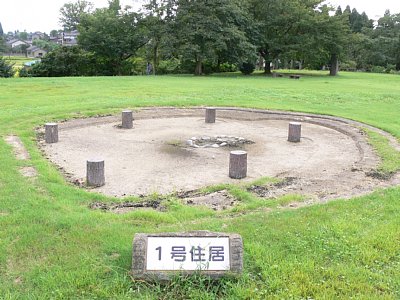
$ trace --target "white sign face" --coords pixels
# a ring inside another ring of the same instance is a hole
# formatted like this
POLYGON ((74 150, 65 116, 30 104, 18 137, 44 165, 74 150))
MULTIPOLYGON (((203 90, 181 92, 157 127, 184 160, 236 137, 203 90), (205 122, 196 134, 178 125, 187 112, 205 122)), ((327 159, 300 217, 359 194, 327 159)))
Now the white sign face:
POLYGON ((176 271, 180 270, 191 271, 199 270, 216 271, 223 271, 230 270, 230 258, 229 237, 148 237, 147 250, 147 260, 146 269, 149 271, 176 271))

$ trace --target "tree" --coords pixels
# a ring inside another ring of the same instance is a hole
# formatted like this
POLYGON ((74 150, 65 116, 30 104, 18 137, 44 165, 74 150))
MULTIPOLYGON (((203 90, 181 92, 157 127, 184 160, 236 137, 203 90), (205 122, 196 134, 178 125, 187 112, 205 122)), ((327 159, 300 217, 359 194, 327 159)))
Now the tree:
POLYGON ((230 0, 216 0, 212 1, 206 0, 179 0, 177 3, 177 9, 175 23, 175 30, 179 45, 179 51, 184 60, 191 60, 195 62, 195 74, 200 76, 203 72, 203 63, 206 61, 217 62, 219 57, 224 53, 230 53, 235 54, 239 63, 247 59, 249 54, 254 53, 254 48, 248 40, 244 31, 239 24, 242 12, 238 6, 236 1, 230 0))
POLYGON ((60 45, 53 42, 48 41, 46 40, 36 39, 31 43, 34 45, 43 49, 47 51, 51 51, 56 49, 60 47, 60 45))
POLYGON ((380 65, 385 67, 389 64, 393 64, 396 65, 396 69, 400 71, 400 14, 391 14, 389 10, 387 10, 382 18, 379 19, 376 27, 372 34, 372 38, 374 42, 374 46, 378 49, 380 55, 381 56, 377 57, 376 65, 380 65))
POLYGON ((60 13, 59 22, 61 26, 63 26, 64 30, 71 31, 76 30, 80 22, 83 15, 90 13, 93 9, 93 5, 91 2, 84 0, 78 0, 75 2, 69 2, 63 5, 60 9, 60 13))
POLYGON ((0 54, 6 52, 7 47, 5 41, 4 37, 2 36, 0 36, 0 54))
POLYGON ((351 8, 348 4, 343 12, 343 14, 345 14, 349 16, 350 16, 351 12, 351 8))
POLYGON ((314 22, 313 20, 318 6, 322 1, 314 0, 267 0, 263 1, 255 0, 248 0, 248 9, 253 18, 256 29, 253 34, 256 38, 256 43, 260 56, 265 60, 265 74, 271 74, 271 63, 275 60, 285 57, 288 58, 299 53, 305 49, 305 45, 308 45, 314 37, 310 35, 316 30, 310 27, 314 22))
POLYGON ((58 37, 59 33, 58 30, 51 30, 50 33, 50 37, 54 38, 58 37))
POLYGON ((173 26, 175 14, 175 0, 150 0, 144 5, 145 13, 145 17, 142 23, 145 30, 145 33, 148 38, 148 43, 146 44, 147 56, 152 63, 153 67, 153 74, 157 74, 160 61, 160 57, 165 57, 169 59, 172 57, 175 50, 176 40, 173 30, 173 26))
POLYGON ((350 34, 347 13, 343 13, 342 15, 337 15, 331 16, 330 13, 331 9, 327 5, 323 5, 316 13, 313 26, 319 30, 314 35, 314 44, 311 48, 316 49, 325 55, 329 59, 330 69, 330 76, 337 76, 339 69, 339 60, 344 53, 350 34))
POLYGON ((19 39, 26 41, 28 38, 28 33, 25 31, 21 32, 19 32, 19 36, 18 34, 19 39))
POLYGON ((8 78, 12 77, 15 73, 14 69, 13 68, 14 64, 7 62, 4 58, 0 56, 0 78, 8 78))
POLYGON ((6 45, 4 35, 3 29, 0 21, 0 54, 5 52, 6 48, 6 45))
POLYGON ((119 6, 119 1, 110 1, 110 5, 108 8, 98 9, 92 13, 83 15, 81 22, 78 28, 80 33, 78 40, 79 45, 86 50, 94 53, 98 58, 98 62, 106 66, 109 71, 108 75, 115 75, 130 74, 126 67, 126 61, 135 54, 137 50, 144 46, 148 42, 148 38, 143 33, 141 22, 142 17, 141 14, 131 12, 127 10, 117 10, 116 7, 119 6))
POLYGON ((30 46, 27 44, 23 44, 17 47, 21 48, 20 49, 21 53, 23 53, 25 56, 26 58, 28 55, 27 50, 30 46))

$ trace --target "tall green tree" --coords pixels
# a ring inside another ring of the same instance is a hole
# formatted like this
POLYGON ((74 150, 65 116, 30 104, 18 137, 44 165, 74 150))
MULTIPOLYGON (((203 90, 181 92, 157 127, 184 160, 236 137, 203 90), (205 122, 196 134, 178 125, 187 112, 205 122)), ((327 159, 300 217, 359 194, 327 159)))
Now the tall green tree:
POLYGON ((106 66, 109 71, 109 75, 121 75, 129 73, 126 69, 126 61, 133 56, 142 47, 148 42, 148 37, 143 32, 141 24, 142 15, 137 13, 119 9, 119 1, 114 0, 109 2, 109 7, 95 10, 93 13, 83 15, 81 22, 78 28, 80 33, 78 40, 79 45, 86 50, 94 53, 98 59, 98 63, 106 66))
POLYGON ((43 49, 47 51, 51 51, 56 49, 60 47, 60 45, 46 40, 36 39, 31 43, 34 45, 43 49))
POLYGON ((93 9, 93 5, 91 2, 84 0, 78 0, 75 2, 69 2, 64 4, 60 9, 60 14, 59 21, 60 25, 65 29, 63 30, 71 31, 76 30, 80 22, 83 15, 90 13, 93 9))
POLYGON ((50 37, 54 38, 57 37, 58 37, 59 33, 59 31, 54 29, 50 31, 50 37))
POLYGON ((21 32, 20 31, 18 37, 22 40, 26 41, 28 38, 28 33, 25 31, 21 32))
POLYGON ((329 60, 330 70, 330 75, 335 76, 339 73, 339 60, 344 57, 346 46, 349 40, 350 32, 347 14, 346 12, 341 15, 330 16, 331 8, 326 5, 322 5, 316 13, 313 26, 316 30, 314 37, 314 44, 311 49, 317 49, 320 53, 325 54, 327 62, 329 60))
POLYGON ((375 64, 385 66, 389 64, 393 64, 396 65, 396 69, 400 71, 400 14, 391 14, 389 10, 387 10, 382 18, 378 19, 378 24, 373 32, 372 37, 374 41, 375 48, 379 48, 380 57, 378 62, 378 57, 375 64))
POLYGON ((318 6, 322 1, 314 0, 267 0, 263 1, 255 0, 248 0, 248 8, 253 17, 255 29, 254 34, 257 38, 257 46, 259 54, 265 61, 265 74, 271 74, 271 64, 273 60, 278 59, 290 53, 292 54, 304 49, 304 43, 309 43, 309 37, 310 35, 309 26, 318 6))
POLYGON ((217 62, 219 57, 223 53, 234 53, 238 60, 246 60, 254 51, 252 44, 249 42, 245 32, 241 27, 239 22, 242 17, 242 13, 236 1, 228 0, 216 0, 212 1, 206 0, 178 0, 175 23, 175 31, 178 37, 180 54, 184 60, 192 60, 195 64, 194 75, 201 75, 203 72, 203 65, 205 61, 217 62))
POLYGON ((4 53, 4 51, 5 53, 7 48, 6 43, 4 37, 5 36, 0 36, 0 54, 4 53))
POLYGON ((145 10, 145 18, 142 23, 145 30, 145 33, 148 38, 148 42, 146 46, 147 50, 147 55, 153 66, 153 74, 157 73, 161 56, 169 59, 174 56, 176 41, 176 37, 173 30, 175 14, 175 10, 176 0, 148 0, 143 7, 145 10))
POLYGON ((5 52, 6 50, 6 45, 4 35, 3 29, 0 21, 0 54, 5 52))

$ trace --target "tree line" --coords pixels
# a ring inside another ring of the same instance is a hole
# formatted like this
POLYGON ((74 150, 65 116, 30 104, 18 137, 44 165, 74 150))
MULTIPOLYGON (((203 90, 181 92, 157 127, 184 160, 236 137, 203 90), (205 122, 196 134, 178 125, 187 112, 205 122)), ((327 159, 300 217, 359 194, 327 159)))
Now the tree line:
POLYGON ((60 9, 60 21, 65 30, 79 30, 78 46, 70 48, 62 47, 51 52, 31 70, 34 76, 124 75, 139 74, 147 71, 154 74, 177 73, 192 73, 199 75, 213 72, 234 71, 239 69, 250 74, 255 67, 262 68, 265 74, 270 74, 274 68, 300 68, 319 69, 328 68, 331 75, 336 75, 340 69, 391 72, 400 71, 400 14, 392 14, 388 11, 375 23, 364 13, 360 13, 348 6, 342 11, 341 6, 335 10, 320 0, 147 0, 139 10, 121 6, 119 0, 109 0, 107 8, 94 9, 91 3, 85 0, 67 3, 60 9))

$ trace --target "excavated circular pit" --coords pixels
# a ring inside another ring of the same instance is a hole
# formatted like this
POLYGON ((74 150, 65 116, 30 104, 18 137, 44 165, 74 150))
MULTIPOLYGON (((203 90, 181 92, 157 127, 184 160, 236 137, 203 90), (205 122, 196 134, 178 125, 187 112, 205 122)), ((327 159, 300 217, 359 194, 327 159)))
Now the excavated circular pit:
POLYGON ((153 193, 164 194, 181 191, 188 191, 215 184, 240 182, 228 177, 229 151, 238 149, 248 151, 248 177, 240 181, 249 182, 264 176, 297 179, 270 197, 282 193, 297 192, 315 195, 319 198, 342 197, 350 196, 370 190, 380 183, 376 179, 369 177, 365 174, 378 165, 379 159, 366 141, 358 126, 340 119, 322 116, 246 109, 224 108, 217 109, 217 122, 210 124, 204 122, 204 109, 147 108, 134 112, 134 129, 119 129, 120 116, 101 117, 67 121, 59 125, 59 143, 47 144, 41 142, 42 148, 49 159, 65 171, 71 181, 84 182, 86 174, 86 160, 95 157, 102 157, 105 161, 105 170, 106 184, 94 190, 111 196, 146 195, 153 193), (302 137, 300 143, 291 143, 287 141, 289 120, 302 122, 302 137), (199 138, 205 137, 219 142, 226 137, 230 137, 239 143, 215 147, 213 143, 197 143, 199 138))

